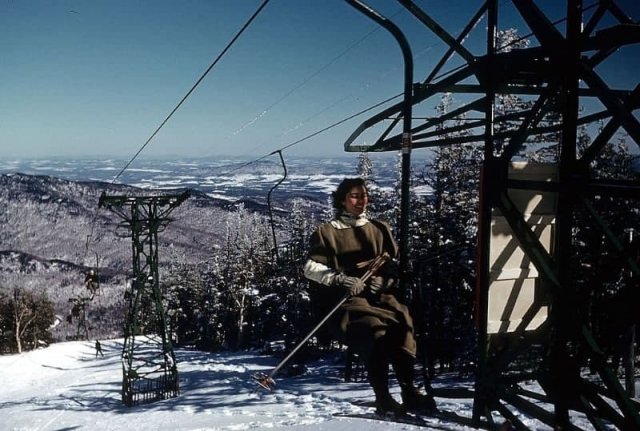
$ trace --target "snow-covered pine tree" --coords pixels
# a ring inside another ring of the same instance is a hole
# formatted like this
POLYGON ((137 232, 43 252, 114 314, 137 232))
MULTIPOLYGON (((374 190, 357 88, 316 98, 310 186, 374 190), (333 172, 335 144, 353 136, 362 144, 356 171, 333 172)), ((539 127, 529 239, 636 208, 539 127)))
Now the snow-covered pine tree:
MULTIPOLYGON (((392 189, 386 189, 379 186, 380 180, 374 174, 373 168, 367 183, 369 194, 368 214, 372 218, 383 220, 389 224, 396 235, 399 235, 400 213, 401 169, 402 158, 399 152, 395 156, 395 161, 393 171, 395 175, 392 189)), ((413 195, 410 198, 412 202, 416 199, 413 195)))
MULTIPOLYGON (((426 165, 419 179, 434 191, 416 206, 422 220, 414 226, 413 237, 414 272, 426 313, 424 317, 430 356, 430 369, 433 374, 436 359, 441 364, 450 364, 454 355, 459 356, 474 346, 461 346, 462 340, 468 340, 473 331, 471 313, 473 300, 472 289, 475 272, 474 260, 479 188, 479 170, 482 154, 481 148, 472 144, 457 144, 436 147, 430 162, 426 165)), ((450 93, 444 94, 435 112, 441 115, 451 110, 455 102, 450 93)), ((464 123, 466 118, 460 117, 439 126, 441 130, 464 123)), ((463 130, 444 134, 449 138, 464 136, 467 132, 463 130)))
POLYGON ((378 208, 383 200, 381 191, 378 184, 375 174, 373 162, 370 158, 367 152, 363 151, 358 154, 358 162, 356 168, 356 176, 365 180, 367 186, 369 197, 369 202, 367 211, 369 217, 375 218, 379 218, 380 214, 379 213, 378 208))
POLYGON ((226 243, 220 250, 219 260, 221 268, 221 300, 224 306, 223 330, 225 335, 225 342, 232 348, 244 347, 251 343, 250 333, 252 320, 251 316, 258 291, 257 286, 260 281, 261 269, 267 266, 270 259, 272 246, 268 240, 270 232, 266 218, 257 214, 249 212, 243 205, 239 205, 236 210, 228 215, 225 223, 226 227, 226 243))
POLYGON ((357 170, 357 175, 363 179, 368 182, 375 181, 374 171, 373 167, 373 163, 366 151, 359 152, 358 159, 357 170))
POLYGON ((329 195, 326 199, 326 203, 322 210, 320 217, 319 223, 327 222, 334 218, 335 210, 333 207, 333 200, 331 196, 329 195))
MULTIPOLYGON (((605 230, 596 223, 586 205, 590 206, 604 223, 607 230, 613 233, 621 245, 629 247, 632 239, 631 235, 640 225, 640 208, 636 199, 623 196, 597 196, 585 198, 586 203, 579 202, 575 212, 574 245, 576 251, 573 255, 572 269, 578 292, 583 293, 584 300, 582 304, 584 316, 590 316, 590 324, 597 342, 614 366, 621 363, 624 346, 628 341, 624 337, 634 323, 632 316, 636 315, 635 305, 639 298, 636 279, 626 264, 620 265, 632 251, 621 254, 607 237, 605 230)), ((634 161, 638 161, 638 156, 632 154, 628 147, 625 134, 619 134, 604 146, 602 150, 589 166, 593 178, 608 180, 640 181, 640 174, 634 167, 634 161)), ((585 128, 581 128, 578 138, 578 150, 580 155, 591 142, 585 128)))
POLYGON ((290 235, 287 242, 280 249, 279 260, 271 265, 270 269, 264 273, 264 282, 259 286, 260 293, 257 306, 258 311, 256 328, 258 337, 265 341, 284 340, 288 345, 300 338, 306 329, 309 316, 309 299, 307 289, 307 282, 302 273, 302 267, 306 256, 309 238, 315 226, 315 220, 309 213, 306 202, 301 199, 294 199, 291 203, 291 210, 290 215, 286 222, 287 231, 290 235))

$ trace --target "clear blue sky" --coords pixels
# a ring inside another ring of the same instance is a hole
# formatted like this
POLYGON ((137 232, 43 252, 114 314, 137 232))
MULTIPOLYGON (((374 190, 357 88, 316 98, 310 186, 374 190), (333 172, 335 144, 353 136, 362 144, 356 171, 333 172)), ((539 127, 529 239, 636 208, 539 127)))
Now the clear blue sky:
MULTIPOLYGON (((132 157, 156 129, 263 1, 257 0, 1 0, 0 15, 0 157, 103 156, 132 157)), ((144 156, 214 156, 218 155, 261 156, 287 145, 402 91, 403 67, 400 50, 391 36, 342 0, 272 0, 142 153, 144 156)), ((369 4, 396 21, 407 34, 415 57, 415 82, 424 79, 446 47, 394 0, 369 0, 369 4)), ((367 114, 286 150, 289 154, 342 155, 345 140, 367 114)), ((457 34, 477 8, 481 1, 426 0, 417 2, 452 33, 457 34)), ((637 79, 637 68, 621 68, 622 79, 637 79)), ((553 1, 557 10, 549 13, 555 18, 563 15, 565 2, 553 1)), ((506 15, 500 27, 519 26, 506 15)), ((638 10, 637 0, 626 0, 622 2, 638 10)), ((484 22, 478 32, 477 45, 484 36, 484 22)))

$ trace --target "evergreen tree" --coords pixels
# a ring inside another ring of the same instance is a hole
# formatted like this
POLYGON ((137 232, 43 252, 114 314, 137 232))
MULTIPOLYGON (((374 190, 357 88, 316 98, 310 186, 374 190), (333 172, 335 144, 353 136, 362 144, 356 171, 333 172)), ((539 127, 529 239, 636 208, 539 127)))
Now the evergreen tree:
POLYGON ((256 316, 257 322, 256 327, 260 332, 256 336, 263 341, 284 340, 287 345, 291 345, 304 334, 307 328, 310 315, 309 308, 309 298, 307 290, 307 281, 301 272, 307 253, 309 238, 315 227, 315 218, 308 213, 307 203, 300 199, 294 199, 291 204, 291 212, 286 224, 290 236, 281 253, 279 260, 269 267, 264 268, 263 280, 259 288, 260 293, 256 307, 257 311, 256 316))
POLYGON ((323 208, 322 213, 321 211, 320 221, 318 222, 327 222, 334 218, 335 210, 333 207, 333 200, 331 196, 328 196, 326 200, 326 204, 323 208))
POLYGON ((164 300, 166 304, 167 319, 174 341, 177 345, 195 345, 200 337, 199 325, 203 312, 202 307, 204 303, 203 295, 204 291, 202 280, 196 266, 173 260, 168 274, 163 281, 164 300))
POLYGON ((361 151, 358 156, 357 175, 362 178, 367 182, 374 181, 375 175, 374 176, 373 163, 369 157, 367 152, 361 151))
MULTIPOLYGON (((637 292, 637 284, 624 264, 620 267, 620 263, 626 257, 619 252, 585 206, 579 203, 575 214, 574 245, 572 268, 577 290, 581 298, 581 304, 576 304, 581 310, 585 319, 590 322, 596 340, 605 353, 610 356, 615 368, 620 361, 626 333, 633 324, 636 314, 635 305, 640 297, 637 292)), ((640 210, 635 199, 626 197, 606 196, 598 196, 587 200, 586 205, 590 205, 609 231, 613 233, 621 245, 629 246, 629 232, 640 224, 640 210)), ((626 143, 626 136, 622 135, 607 143, 590 165, 589 169, 592 177, 605 180, 640 180, 640 174, 634 169, 633 164, 637 157, 631 154, 626 143)), ((591 141, 584 131, 579 136, 579 152, 583 151, 591 141)))
MULTIPOLYGON (((393 232, 397 235, 399 234, 400 219, 401 175, 402 170, 401 165, 402 161, 401 154, 397 152, 393 171, 397 174, 394 180, 392 189, 386 189, 379 186, 379 181, 373 176, 368 179, 369 203, 367 211, 370 217, 386 221, 391 227, 393 232)), ((416 199, 413 193, 410 198, 412 202, 416 199)), ((372 165, 371 173, 373 174, 374 170, 372 165)))
POLYGON ((303 199, 293 199, 291 203, 291 210, 289 218, 288 229, 290 236, 287 245, 290 250, 288 262, 290 262, 301 259, 306 254, 309 238, 315 228, 315 218, 308 210, 308 205, 303 199))
MULTIPOLYGON (((473 349, 473 345, 462 346, 461 343, 469 344, 473 331, 471 316, 473 300, 472 289, 475 277, 475 265, 474 261, 476 237, 479 188, 479 175, 482 151, 479 146, 471 144, 441 145, 434 150, 433 158, 426 165, 419 180, 431 188, 432 193, 413 207, 416 214, 421 216, 423 223, 417 223, 412 230, 415 239, 413 243, 414 271, 422 310, 428 314, 422 317, 430 358, 429 366, 432 374, 435 370, 435 361, 450 365, 454 356, 465 354, 461 351, 473 349)), ((453 138, 463 136, 468 133, 464 130, 444 133, 447 128, 463 125, 465 117, 453 119, 439 126, 444 138, 453 138)), ((436 108, 437 115, 443 115, 452 109, 454 102, 452 94, 445 94, 436 108)))
POLYGON ((222 300, 226 308, 226 317, 224 322, 226 335, 225 339, 229 342, 229 347, 236 349, 240 347, 244 341, 245 327, 245 319, 248 312, 252 292, 251 288, 254 272, 253 251, 253 239, 249 236, 252 228, 248 226, 249 213, 242 204, 226 221, 226 241, 224 253, 221 260, 223 267, 223 276, 224 282, 222 300))
POLYGON ((388 197, 379 185, 375 174, 373 161, 369 157, 367 152, 360 152, 358 158, 358 162, 356 172, 357 176, 364 179, 366 183, 369 196, 369 203, 367 208, 368 216, 371 218, 382 218, 385 206, 385 203, 388 197))

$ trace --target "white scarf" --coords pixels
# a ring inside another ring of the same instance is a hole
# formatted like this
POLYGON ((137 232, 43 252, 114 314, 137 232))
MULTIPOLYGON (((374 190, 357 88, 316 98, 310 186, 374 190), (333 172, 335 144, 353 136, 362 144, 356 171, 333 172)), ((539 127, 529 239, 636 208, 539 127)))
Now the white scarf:
POLYGON ((360 227, 365 225, 370 222, 367 217, 365 212, 357 216, 346 212, 342 212, 344 213, 339 214, 335 219, 330 222, 333 227, 337 229, 346 229, 354 227, 360 227))

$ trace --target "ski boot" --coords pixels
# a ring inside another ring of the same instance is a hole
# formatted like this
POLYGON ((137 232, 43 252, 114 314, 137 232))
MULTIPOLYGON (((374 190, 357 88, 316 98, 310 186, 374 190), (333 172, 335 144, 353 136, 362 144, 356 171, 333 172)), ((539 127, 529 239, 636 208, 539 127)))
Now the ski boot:
POLYGON ((400 417, 406 415, 406 410, 404 406, 396 401, 389 393, 384 394, 376 394, 375 405, 376 410, 376 414, 381 416, 392 415, 395 417, 400 417))
POLYGON ((420 414, 427 414, 427 415, 436 411, 436 404, 433 396, 421 392, 416 388, 412 386, 404 386, 401 390, 401 396, 404 408, 410 412, 420 414))

